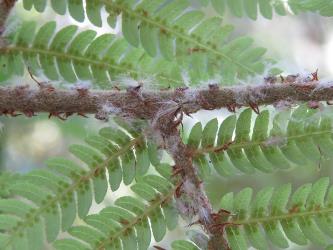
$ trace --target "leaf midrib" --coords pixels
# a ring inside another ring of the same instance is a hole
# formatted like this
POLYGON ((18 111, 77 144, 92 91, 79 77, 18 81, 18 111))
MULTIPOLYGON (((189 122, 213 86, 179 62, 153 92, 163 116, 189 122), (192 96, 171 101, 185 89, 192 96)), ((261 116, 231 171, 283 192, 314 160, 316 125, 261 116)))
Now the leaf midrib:
MULTIPOLYGON (((94 60, 90 58, 86 57, 83 56, 85 55, 79 56, 75 55, 64 52, 63 53, 56 51, 52 51, 46 48, 47 49, 39 49, 31 47, 27 47, 17 46, 15 45, 10 47, 0 48, 0 54, 4 52, 7 53, 13 51, 23 52, 34 53, 38 55, 41 54, 51 56, 58 58, 65 58, 71 61, 74 61, 88 63, 89 65, 93 65, 106 67, 115 69, 120 71, 124 73, 126 73, 124 72, 136 74, 138 75, 143 73, 146 75, 153 75, 150 73, 146 73, 141 70, 139 71, 134 70, 127 67, 122 67, 118 65, 120 64, 111 64, 100 61, 94 60)), ((154 74, 156 77, 166 81, 173 82, 179 84, 183 82, 178 80, 163 76, 163 75, 158 74, 154 74)))
MULTIPOLYGON (((318 135, 318 136, 322 136, 325 134, 333 134, 332 130, 322 130, 318 132, 308 133, 304 133, 296 135, 289 136, 285 136, 281 135, 281 137, 285 138, 287 141, 301 139, 301 138, 310 136, 310 137, 318 135)), ((257 141, 251 141, 235 143, 231 144, 226 151, 230 149, 244 148, 262 145, 264 146, 265 141, 266 142, 269 137, 268 136, 265 140, 257 141)), ((201 148, 195 151, 195 155, 196 154, 215 153, 219 149, 221 145, 217 146, 204 148, 201 148)), ((270 146, 267 146, 267 148, 272 147, 279 147, 279 145, 274 145, 270 146)))
POLYGON ((229 221, 233 223, 242 225, 255 224, 261 223, 261 224, 273 221, 283 221, 281 220, 296 218, 301 217, 312 216, 322 214, 331 213, 333 212, 333 208, 331 207, 326 207, 324 208, 315 210, 289 213, 285 214, 275 215, 257 218, 251 218, 243 220, 231 220, 229 221))
POLYGON ((100 244, 97 248, 97 249, 102 250, 106 248, 102 248, 109 242, 112 242, 112 240, 117 238, 124 234, 127 230, 132 228, 139 222, 143 219, 150 216, 149 215, 149 214, 159 207, 166 201, 172 197, 178 185, 174 185, 167 194, 162 194, 157 200, 150 204, 147 208, 142 214, 135 216, 134 215, 133 221, 132 221, 126 225, 114 235, 113 236, 108 238, 100 244))

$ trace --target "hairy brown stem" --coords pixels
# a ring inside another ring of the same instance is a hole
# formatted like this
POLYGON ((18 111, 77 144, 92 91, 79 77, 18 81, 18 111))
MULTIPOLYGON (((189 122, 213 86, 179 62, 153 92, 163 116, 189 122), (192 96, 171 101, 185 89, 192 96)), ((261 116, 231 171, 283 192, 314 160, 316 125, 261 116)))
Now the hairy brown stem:
POLYGON ((134 88, 127 91, 88 91, 84 92, 77 90, 73 90, 55 89, 45 86, 41 88, 30 88, 26 86, 8 87, 0 87, 0 112, 8 111, 25 112, 71 113, 92 114, 97 114, 103 111, 110 113, 118 113, 127 116, 144 119, 152 119, 157 111, 164 105, 170 103, 174 103, 180 110, 186 114, 196 113, 199 110, 210 110, 233 106, 241 107, 246 106, 273 104, 282 101, 328 101, 333 99, 333 85, 311 82, 303 84, 286 84, 266 85, 242 86, 207 89, 184 89, 171 91, 143 91, 134 88))
MULTIPOLYGON (((222 231, 214 229, 215 222, 213 218, 214 213, 209 200, 204 190, 203 184, 198 175, 197 170, 193 163, 193 149, 183 143, 178 128, 181 123, 182 116, 178 117, 177 115, 178 109, 174 112, 162 113, 163 115, 158 115, 162 112, 157 112, 155 117, 152 123, 153 127, 159 131, 160 135, 163 139, 165 148, 173 158, 175 164, 173 176, 180 175, 180 181, 181 183, 175 191, 175 196, 178 206, 178 210, 181 215, 193 221, 196 216, 198 221, 193 223, 199 223, 209 235, 210 239, 208 243, 208 249, 213 250, 228 249, 228 247, 222 231)), ((166 109, 171 110, 175 108, 172 104, 168 107, 167 105, 161 107, 162 111, 166 109)))
POLYGON ((198 176, 197 171, 193 163, 193 150, 183 143, 179 133, 178 126, 182 119, 176 120, 174 118, 174 113, 171 112, 158 117, 153 121, 153 125, 160 133, 164 141, 166 150, 169 152, 173 159, 175 164, 177 172, 173 174, 181 175, 182 184, 179 186, 179 190, 175 194, 178 203, 182 204, 179 212, 192 220, 196 217, 198 222, 202 225, 204 229, 211 237, 209 249, 216 250, 220 249, 224 245, 223 238, 223 234, 217 233, 211 228, 211 215, 213 214, 213 210, 208 198, 204 190, 202 182, 198 176))

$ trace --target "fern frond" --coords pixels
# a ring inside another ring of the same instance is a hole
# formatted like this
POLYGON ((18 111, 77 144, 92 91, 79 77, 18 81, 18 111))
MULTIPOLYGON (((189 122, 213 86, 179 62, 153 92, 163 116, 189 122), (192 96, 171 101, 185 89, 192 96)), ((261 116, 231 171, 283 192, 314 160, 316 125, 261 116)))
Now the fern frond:
POLYGON ((253 129, 251 128, 252 118, 252 113, 251 109, 246 109, 237 117, 234 115, 227 117, 219 127, 217 119, 210 120, 203 129, 200 122, 194 125, 190 133, 187 144, 192 148, 194 156, 194 162, 198 165, 200 173, 203 178, 210 173, 210 163, 214 166, 215 170, 222 176, 229 176, 241 172, 248 174, 254 173, 257 170, 263 172, 271 172, 276 169, 287 169, 294 165, 305 165, 310 163, 318 165, 322 159, 332 157, 333 141, 331 138, 333 132, 332 127, 332 120, 328 115, 322 114, 318 110, 308 109, 306 105, 301 105, 291 113, 289 111, 278 113, 273 119, 273 127, 269 129, 270 114, 268 110, 263 111, 256 117, 253 129))
POLYGON ((145 0, 134 6, 129 0, 127 3, 123 1, 115 1, 106 3, 106 8, 110 11, 122 13, 122 29, 124 36, 131 45, 136 46, 141 44, 148 54, 154 56, 158 46, 162 55, 167 59, 176 58, 180 64, 193 69, 192 79, 208 78, 218 74, 222 76, 226 83, 233 83, 236 77, 242 79, 246 77, 263 71, 264 65, 260 61, 262 56, 266 50, 262 48, 251 48, 252 43, 252 39, 245 37, 241 37, 230 42, 225 42, 233 28, 229 25, 221 26, 221 19, 217 18, 204 19, 204 12, 196 11, 189 11, 188 8, 190 2, 186 0, 178 1, 158 1, 152 6, 150 1, 145 0))
MULTIPOLYGON (((146 173, 151 162, 146 142, 142 134, 138 129, 129 127, 126 134, 123 129, 109 128, 100 129, 100 136, 90 136, 85 140, 91 147, 80 145, 72 145, 69 150, 85 164, 81 166, 69 160, 58 158, 48 160, 46 169, 32 171, 12 184, 9 189, 10 197, 20 197, 20 199, 14 198, 0 200, 0 210, 2 214, 3 223, 8 223, 8 228, 4 227, 1 236, 0 249, 13 249, 43 249, 43 234, 44 230, 48 242, 54 241, 61 229, 64 231, 71 227, 77 215, 82 219, 86 216, 91 206, 93 197, 97 203, 102 202, 110 184, 111 190, 117 190, 122 180, 127 185, 131 183, 136 176, 138 178, 146 173), (105 177, 108 172, 109 178, 105 177)), ((157 152, 151 151, 150 155, 155 155, 153 161, 155 165, 157 152)))
POLYGON ((3 65, 1 74, 5 75, 4 80, 12 75, 23 75, 25 66, 29 67, 37 75, 41 69, 45 76, 51 80, 59 80, 63 79, 67 82, 72 83, 82 80, 92 80, 99 85, 103 87, 112 87, 111 80, 114 81, 117 77, 125 75, 137 79, 151 77, 156 78, 156 84, 162 86, 169 86, 170 83, 174 86, 183 86, 182 70, 175 64, 162 59, 154 59, 145 54, 144 50, 137 48, 131 48, 124 39, 118 38, 114 35, 110 34, 106 34, 96 37, 96 32, 92 30, 86 30, 78 33, 78 27, 74 25, 67 26, 56 32, 56 22, 48 22, 36 31, 36 23, 32 22, 23 23, 9 47, 0 48, 0 61, 3 65))
POLYGON ((248 188, 244 189, 235 195, 231 193, 224 195, 221 202, 221 208, 228 210, 236 215, 230 217, 228 221, 230 225, 226 226, 225 230, 228 241, 233 250, 247 249, 251 245, 257 249, 269 249, 267 238, 274 245, 280 248, 287 248, 289 245, 288 240, 298 245, 307 245, 309 241, 318 246, 325 246, 327 243, 327 238, 332 237, 333 233, 332 215, 333 209, 333 187, 329 188, 328 193, 329 178, 323 178, 312 184, 307 184, 300 187, 291 195, 291 185, 284 185, 275 189, 267 187, 259 191, 254 199, 252 199, 252 189, 248 188))
MULTIPOLYGON (((220 15, 224 15, 227 8, 231 14, 237 17, 241 17, 246 16, 254 20, 256 20, 259 14, 268 19, 272 19, 274 13, 281 16, 284 16, 291 12, 295 14, 302 12, 308 12, 306 11, 317 12, 323 16, 333 16, 333 3, 329 1, 325 0, 287 0, 289 1, 281 0, 277 0, 273 1, 267 0, 210 0, 211 3, 216 12, 220 14, 220 15)), ((202 4, 207 5, 209 1, 202 1, 202 4)))
POLYGON ((121 197, 115 201, 114 206, 104 208, 99 214, 88 215, 84 220, 87 225, 75 226, 71 227, 68 231, 73 238, 58 240, 54 243, 54 247, 59 250, 70 249, 81 244, 77 249, 148 249, 153 234, 155 241, 161 241, 166 233, 166 229, 173 230, 176 226, 178 222, 178 216, 173 204, 173 195, 175 191, 175 187, 167 180, 157 175, 147 175, 139 179, 131 188, 140 198, 136 198, 128 196, 121 197))
MULTIPOLYGON (((102 21, 100 12, 103 6, 102 1, 88 1, 78 0, 74 1, 70 0, 51 0, 51 7, 56 13, 60 15, 64 15, 69 11, 69 15, 79 22, 84 22, 86 14, 88 18, 91 23, 92 23, 96 26, 101 27, 102 25, 102 21), (86 5, 86 8, 83 6, 86 5)), ((25 9, 30 10, 34 7, 36 11, 40 12, 44 12, 49 1, 47 0, 23 0, 23 5, 25 9)))
MULTIPOLYGON (((200 0, 201 4, 206 6, 210 2, 216 12, 223 16, 227 8, 233 16, 240 17, 247 16, 255 21, 259 14, 268 19, 272 19, 274 13, 281 16, 287 15, 290 11, 295 14, 302 12, 317 12, 323 16, 333 16, 333 3, 326 0, 277 0, 273 1, 269 0, 200 0)), ((68 11, 71 16, 77 21, 81 22, 84 21, 86 15, 91 23, 99 27, 103 26, 100 12, 103 6, 110 6, 111 4, 104 0, 86 1, 81 0, 77 1, 61 0, 51 0, 51 6, 56 13, 63 15, 68 11), (84 2, 86 2, 86 6, 84 9, 84 2)), ((38 12, 43 12, 47 4, 47 0, 24 0, 23 3, 25 8, 29 10, 34 6, 38 12)), ((110 26, 114 27, 117 20, 120 10, 114 10, 108 9, 109 15, 108 21, 110 26)), ((160 1, 155 1, 149 9, 154 10, 166 3, 162 0, 160 1)), ((135 4, 135 1, 126 0, 125 4, 135 4)))
POLYGON ((318 12, 320 15, 330 17, 333 15, 333 2, 324 0, 305 0, 300 3, 299 3, 295 0, 289 0, 290 2, 297 6, 294 6, 296 7, 291 6, 292 10, 297 13, 298 9, 296 8, 299 7, 300 11, 304 11, 305 10, 307 11, 318 12))
MULTIPOLYGON (((125 38, 129 43, 135 47, 141 45, 150 56, 155 57, 158 51, 168 60, 172 60, 176 58, 179 64, 191 70, 191 76, 193 80, 204 79, 209 79, 218 75, 222 76, 225 83, 230 84, 234 82, 235 78, 240 79, 263 72, 264 68, 262 57, 266 50, 263 48, 252 48, 253 41, 248 37, 240 37, 232 41, 226 42, 226 39, 234 28, 229 25, 221 26, 222 19, 216 17, 205 19, 203 11, 193 10, 189 10, 190 1, 186 0, 175 0, 169 1, 161 0, 155 1, 145 0, 138 2, 130 0, 113 0, 111 1, 99 0, 94 2, 96 6, 105 6, 106 11, 110 14, 111 19, 121 14, 122 26, 122 31, 125 38)), ((78 12, 82 12, 81 8, 82 2, 79 2, 78 12)), ((27 8, 31 8, 31 4, 26 4, 27 8)), ((72 3, 66 0, 61 2, 72 3)), ((37 0, 39 3, 44 1, 37 0)))

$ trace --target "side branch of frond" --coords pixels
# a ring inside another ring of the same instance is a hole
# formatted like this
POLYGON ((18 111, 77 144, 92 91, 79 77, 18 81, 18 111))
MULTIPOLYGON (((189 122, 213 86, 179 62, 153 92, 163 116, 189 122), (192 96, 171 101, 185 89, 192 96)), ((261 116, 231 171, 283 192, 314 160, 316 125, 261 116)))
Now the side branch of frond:
MULTIPOLYGON (((223 230, 216 229, 216 220, 213 218, 216 213, 214 213, 212 206, 205 192, 203 183, 198 174, 197 169, 193 162, 193 151, 189 146, 184 144, 180 136, 178 127, 181 122, 181 117, 176 116, 172 113, 163 113, 165 114, 159 115, 153 120, 152 125, 160 134, 163 139, 165 149, 172 157, 175 165, 173 167, 173 177, 179 179, 180 181, 175 192, 175 197, 178 211, 182 216, 192 222, 190 225, 196 224, 200 224, 209 236, 208 249, 210 250, 229 249, 227 242, 224 236, 223 230)), ((168 108, 164 105, 163 109, 168 108)), ((172 109, 172 104, 169 109, 172 109)))

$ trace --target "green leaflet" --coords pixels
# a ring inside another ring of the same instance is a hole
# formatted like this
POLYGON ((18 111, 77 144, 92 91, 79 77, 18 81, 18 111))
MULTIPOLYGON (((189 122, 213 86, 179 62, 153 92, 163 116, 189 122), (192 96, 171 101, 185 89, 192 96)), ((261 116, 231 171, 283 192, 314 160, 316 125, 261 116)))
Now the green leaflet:
POLYGON ((89 215, 84 219, 85 225, 75 226, 71 227, 68 231, 73 238, 64 239, 55 241, 53 245, 56 249, 64 249, 68 245, 73 246, 77 245, 79 249, 89 249, 114 248, 118 249, 122 243, 124 249, 147 249, 150 243, 152 234, 156 241, 161 241, 165 234, 167 226, 171 222, 168 220, 173 220, 172 225, 177 224, 177 216, 177 212, 173 209, 172 219, 168 214, 169 210, 173 208, 172 199, 175 189, 169 181, 159 176, 153 175, 148 175, 139 178, 138 182, 132 186, 132 190, 144 199, 144 200, 128 196, 121 197, 115 201, 114 206, 104 208, 100 213, 89 215), (154 198, 150 196, 149 192, 154 192, 154 198), (147 190, 152 189, 153 191, 144 192, 143 190, 147 190))
POLYGON ((176 64, 160 58, 152 58, 146 54, 142 49, 129 47, 125 40, 110 34, 106 34, 96 37, 96 32, 92 30, 78 32, 78 27, 74 25, 68 26, 56 31, 56 22, 49 22, 45 24, 36 31, 36 24, 33 22, 25 22, 16 34, 16 38, 12 39, 11 46, 0 49, 0 61, 5 69, 1 74, 4 81, 13 75, 23 75, 24 68, 28 67, 34 74, 38 75, 41 69, 45 76, 52 80, 64 79, 66 82, 73 83, 84 80, 91 80, 95 83, 105 88, 112 88, 111 82, 118 77, 125 75, 135 79, 146 78, 153 75, 160 87, 172 85, 175 86, 183 86, 181 68, 176 64))
MULTIPOLYGON (((55 12, 59 13, 57 14, 63 15, 66 13, 66 9, 68 9, 69 13, 76 21, 80 22, 84 21, 86 13, 85 12, 83 5, 84 0, 52 0, 51 2, 51 6, 55 12)), ((38 12, 42 12, 44 11, 47 4, 47 0, 24 0, 23 3, 24 8, 30 10, 34 5, 34 7, 38 12)), ((97 26, 101 26, 100 23, 96 17, 96 13, 95 13, 91 11, 87 11, 87 15, 90 21, 97 26)), ((98 6, 95 5, 99 3, 95 1, 89 1, 93 3, 88 4, 89 7, 94 7, 98 9, 98 6)))
MULTIPOLYGON (((103 0, 88 1, 85 11, 82 0, 62 0, 60 1, 51 1, 51 7, 59 14, 64 15, 67 11, 76 20, 80 22, 84 20, 86 15, 95 26, 101 26, 101 10, 104 6, 109 15, 108 22, 113 28, 117 20, 117 16, 121 15, 123 35, 128 42, 135 47, 142 46, 149 56, 156 57, 158 49, 167 60, 176 59, 177 63, 170 63, 174 67, 179 67, 188 69, 193 83, 203 79, 209 79, 218 74, 222 77, 225 83, 230 84, 234 83, 236 79, 245 79, 249 76, 263 73, 264 65, 261 59, 266 49, 260 48, 252 48, 248 38, 240 38, 225 44, 225 39, 230 33, 229 25, 221 27, 221 20, 216 17, 204 20, 202 12, 195 10, 188 10, 190 2, 186 0, 178 1, 169 1, 157 0, 151 5, 151 1, 145 0, 139 2, 118 0, 107 1, 103 0), (236 48, 230 51, 230 47, 236 48)), ((322 15, 330 17, 333 13, 333 3, 323 0, 289 0, 286 5, 284 0, 271 1, 267 0, 211 0, 212 6, 222 15, 227 7, 235 16, 241 17, 246 15, 255 20, 259 14, 271 20, 274 12, 280 15, 286 15, 290 9, 295 13, 307 11, 318 12, 322 15)), ((64 66, 71 63, 71 59, 62 61, 59 67, 60 71, 69 71, 67 72, 60 72, 62 77, 69 82, 75 81, 75 76, 71 67, 64 66)), ((31 9, 33 5, 40 12, 44 11, 46 4, 46 0, 24 0, 23 4, 26 9, 31 9)), ((106 68, 111 66, 104 63, 99 63, 99 68, 94 75, 94 79, 102 73, 104 77, 96 80, 104 87, 109 77, 105 74, 106 68)), ((142 67, 137 70, 132 68, 134 64, 122 65, 121 73, 126 73, 137 79, 138 72, 143 72, 142 67)), ((52 79, 57 79, 55 72, 44 73, 52 79)), ((3 80, 8 79, 11 73, 3 72, 2 76, 3 80)), ((181 78, 177 78, 173 86, 182 85, 181 78)), ((53 59, 49 58, 44 67, 54 64, 53 59)), ((89 65, 93 62, 84 62, 89 65)), ((208 1, 203 1, 206 6, 208 1)), ((163 77, 167 77, 160 72, 163 77)))
MULTIPOLYGON (((86 217, 91 206, 93 198, 97 204, 102 202, 110 185, 112 190, 116 191, 122 181, 127 185, 133 182, 134 177, 142 178, 142 185, 147 185, 142 190, 148 189, 152 192, 151 201, 159 194, 168 194, 173 189, 171 183, 161 177, 155 176, 142 177, 148 170, 150 163, 147 145, 141 131, 141 127, 131 125, 118 121, 123 127, 104 128, 100 130, 100 136, 90 136, 85 140, 90 147, 82 145, 71 145, 69 151, 83 162, 79 165, 64 158, 55 158, 47 161, 48 168, 32 171, 24 176, 3 174, 11 183, 1 182, 5 195, 0 201, 0 227, 3 231, 0 249, 14 248, 27 249, 44 249, 44 231, 46 240, 50 243, 56 240, 60 230, 68 231, 75 237, 87 239, 88 243, 92 246, 96 237, 101 238, 101 234, 86 228, 77 227, 71 228, 77 215, 82 219, 86 217), (7 197, 22 197, 30 201, 12 199, 7 197), (141 154, 146 156, 145 160, 139 160, 141 154), (105 177, 109 173, 109 178, 105 177)), ((153 229, 153 233, 156 239, 162 239, 165 234, 166 228, 174 228, 177 222, 172 203, 168 200, 162 204, 160 209, 149 215, 153 229), (165 219, 161 210, 165 210, 165 219)), ((60 249, 73 248, 85 249, 86 246, 74 242, 68 239, 63 242, 59 242, 54 245, 60 249)), ((159 160, 156 156, 158 149, 151 144, 154 164, 159 164, 159 160)), ((146 245, 149 234, 147 232, 140 236, 143 240, 142 245, 146 245)), ((135 242, 135 237, 128 235, 127 242, 135 242)), ((143 221, 140 226, 144 229, 149 225, 143 221)))
POLYGON ((138 46, 139 31, 140 31, 141 43, 149 55, 154 56, 156 48, 158 44, 162 55, 169 59, 175 51, 177 61, 180 64, 193 69, 190 73, 192 81, 208 78, 215 72, 223 76, 229 64, 235 67, 234 75, 233 73, 224 81, 233 83, 236 73, 245 77, 250 74, 255 74, 260 72, 260 67, 254 68, 250 65, 254 62, 244 64, 239 62, 237 58, 251 45, 246 43, 240 43, 237 45, 245 49, 232 53, 225 53, 223 43, 225 36, 221 36, 221 33, 227 35, 229 31, 220 26, 221 20, 217 18, 213 18, 204 20, 202 15, 196 11, 186 11, 189 1, 172 1, 160 8, 153 9, 149 9, 139 6, 132 9, 124 9, 116 0, 111 7, 121 9, 128 22, 134 22, 140 28, 136 30, 130 25, 123 26, 123 30, 125 37, 134 46, 138 46), (179 30, 175 30, 173 26, 169 25, 173 22, 179 30), (188 22, 190 16, 195 18, 188 22), (196 24, 200 24, 197 27, 191 30, 196 24), (229 63, 222 63, 223 59, 229 63), (222 31, 217 32, 218 28, 222 31), (198 61, 202 64, 197 65, 198 61), (150 32, 146 32, 149 28, 150 32), (161 39, 156 38, 161 37, 161 39))
MULTIPOLYGON (((200 0, 201 4, 206 6, 210 1, 216 12, 224 16, 226 7, 229 9, 232 14, 238 17, 247 16, 256 21, 257 16, 259 13, 266 18, 271 19, 273 12, 282 16, 286 15, 288 11, 288 7, 296 14, 307 11, 317 12, 324 16, 331 16, 333 13, 333 4, 326 0, 306 0, 302 1, 298 0, 290 0, 286 1, 280 0, 273 1, 265 0, 204 0, 200 0)), ((83 0, 52 0, 51 5, 54 11, 63 16, 68 8, 69 14, 77 21, 82 22, 85 17, 85 11, 83 7, 83 0)), ((103 5, 112 6, 112 2, 109 4, 102 0, 92 0, 87 3, 86 14, 90 22, 99 27, 101 26, 100 15, 101 8, 103 5)), ((42 12, 45 10, 47 0, 24 0, 23 3, 24 8, 30 10, 34 6, 37 11, 42 12)), ((149 12, 158 8, 164 1, 160 0, 154 2, 158 3, 149 8, 149 12)), ((139 4, 138 9, 147 9, 147 4, 143 3, 139 4)), ((123 5, 132 6, 135 2, 133 1, 128 1, 123 5)), ((183 4, 186 1, 179 1, 183 4)), ((170 6, 171 11, 173 6, 170 6)), ((170 10, 168 8, 165 12, 170 10)))
MULTIPOLYGON (((314 244, 318 246, 325 246, 328 241, 327 236, 333 237, 328 231, 332 226, 332 207, 327 203, 331 196, 326 194, 328 188, 329 182, 328 178, 321 178, 311 186, 311 184, 307 184, 300 187, 291 195, 291 185, 285 185, 275 189, 267 187, 259 191, 254 199, 251 198, 252 190, 247 188, 241 191, 235 196, 231 193, 225 195, 222 199, 220 207, 236 214, 236 216, 230 216, 228 222, 233 223, 238 225, 231 225, 226 228, 227 236, 228 241, 232 249, 247 249, 251 245, 256 248, 261 249, 267 249, 268 240, 274 245, 284 249, 289 245, 288 240, 300 245, 305 245, 309 239, 314 244)), ((327 193, 331 193, 331 187, 327 193)))
MULTIPOLYGON (((206 80, 216 76, 217 74, 221 76, 227 84, 233 84, 236 79, 244 79, 250 76, 263 73, 264 65, 261 59, 262 55, 261 51, 253 50, 250 43, 246 42, 246 39, 237 40, 232 44, 236 49, 232 51, 228 50, 228 43, 224 42, 230 31, 230 25, 221 26, 221 19, 216 17, 204 19, 203 12, 189 9, 190 1, 186 0, 178 0, 166 1, 158 0, 151 4, 152 1, 144 0, 137 3, 134 1, 114 0, 110 1, 100 0, 94 0, 87 8, 86 14, 91 22, 99 27, 101 18, 98 18, 98 13, 103 5, 109 15, 108 20, 110 25, 114 26, 117 17, 121 14, 122 32, 125 38, 132 46, 137 47, 141 45, 150 56, 156 57, 158 49, 165 58, 173 61, 172 65, 188 70, 193 82, 199 82, 199 80, 206 80), (250 60, 241 60, 246 53, 249 58, 248 51, 252 51, 250 60), (202 64, 197 65, 198 61, 202 64)), ((54 3, 51 5, 56 12, 63 15, 66 8, 66 3, 71 16, 78 21, 84 20, 82 1, 67 0, 58 4, 54 3)), ((233 4, 234 1, 229 1, 229 5, 231 5, 235 11, 240 10, 237 5, 233 4)), ((30 8, 31 4, 26 4, 26 8, 30 8)))
POLYGON ((255 117, 250 109, 246 109, 237 116, 233 115, 228 117, 219 125, 216 119, 209 121, 203 130, 200 122, 194 125, 187 140, 187 144, 195 150, 194 161, 198 168, 202 178, 208 175, 210 166, 207 159, 209 158, 211 164, 220 175, 225 176, 229 176, 241 172, 249 174, 256 171, 267 172, 271 172, 277 169, 285 169, 295 165, 302 165, 312 164, 319 165, 324 156, 325 159, 332 157, 332 149, 333 145, 332 134, 332 120, 326 113, 322 114, 316 110, 308 109, 306 105, 301 105, 291 113, 289 112, 279 112, 273 119, 273 127, 269 130, 269 111, 265 110, 255 117), (251 124, 254 120, 254 126, 251 130, 251 124))
POLYGON ((0 173, 0 198, 6 198, 10 196, 10 188, 15 182, 16 181, 20 179, 20 174, 10 172, 2 171, 0 173))
POLYGON ((227 7, 230 13, 237 17, 241 17, 246 16, 253 20, 256 20, 258 15, 262 15, 264 17, 268 19, 272 19, 274 13, 281 16, 285 16, 290 12, 288 9, 289 7, 294 14, 310 11, 311 12, 317 12, 323 16, 333 16, 333 5, 330 1, 320 0, 307 0, 303 1, 297 0, 286 0, 288 1, 280 0, 273 1, 265 0, 210 0, 213 7, 217 13, 223 16, 227 7))
POLYGON ((199 250, 199 248, 193 243, 189 241, 181 240, 176 240, 172 242, 171 246, 173 250, 199 250))

